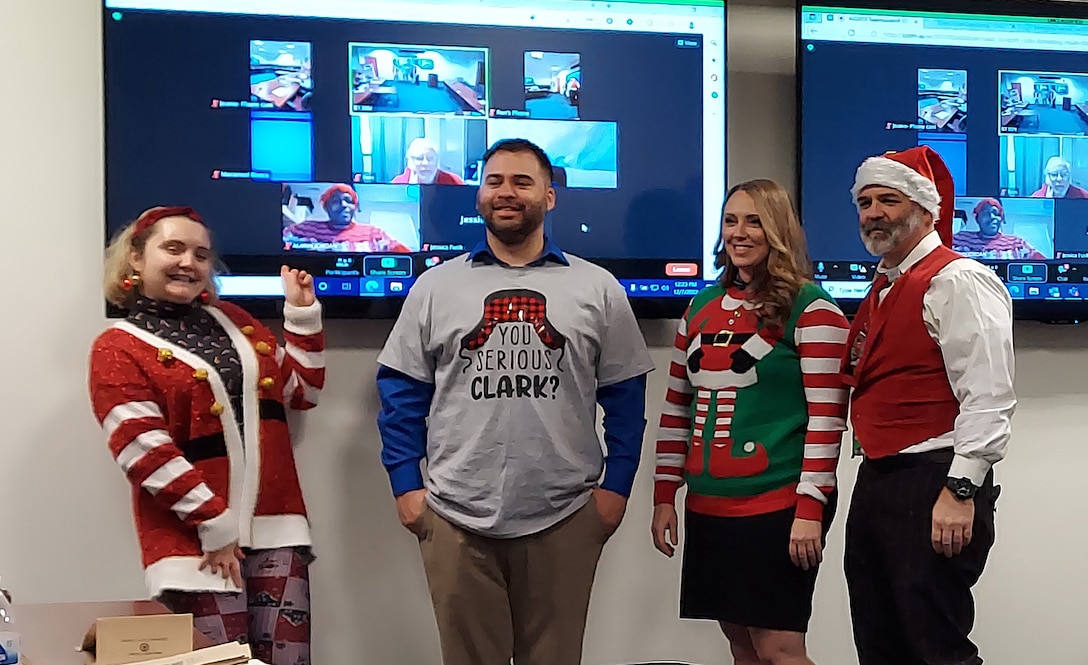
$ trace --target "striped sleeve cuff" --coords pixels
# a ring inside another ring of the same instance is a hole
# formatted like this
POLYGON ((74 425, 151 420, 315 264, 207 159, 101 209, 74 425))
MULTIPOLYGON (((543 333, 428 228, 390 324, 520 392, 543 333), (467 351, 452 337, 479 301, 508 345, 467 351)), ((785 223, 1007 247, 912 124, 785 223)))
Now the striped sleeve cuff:
POLYGON ((670 481, 656 481, 654 488, 654 505, 666 504, 671 505, 675 505, 676 495, 681 486, 681 483, 670 481))
POLYGON ((799 495, 797 502, 795 516, 796 518, 822 522, 823 520, 825 505, 818 500, 808 495, 799 495))

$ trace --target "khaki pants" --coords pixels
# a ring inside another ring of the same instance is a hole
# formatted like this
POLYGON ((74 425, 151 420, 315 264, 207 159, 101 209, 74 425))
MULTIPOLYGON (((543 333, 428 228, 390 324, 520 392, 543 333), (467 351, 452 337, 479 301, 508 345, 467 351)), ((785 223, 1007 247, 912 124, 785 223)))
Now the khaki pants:
POLYGON ((422 556, 439 630, 444 665, 509 665, 512 656, 515 665, 580 665, 585 626, 596 567, 608 534, 592 498, 587 505, 564 521, 540 533, 515 539, 490 539, 460 529, 427 508, 421 520, 419 533, 422 556))

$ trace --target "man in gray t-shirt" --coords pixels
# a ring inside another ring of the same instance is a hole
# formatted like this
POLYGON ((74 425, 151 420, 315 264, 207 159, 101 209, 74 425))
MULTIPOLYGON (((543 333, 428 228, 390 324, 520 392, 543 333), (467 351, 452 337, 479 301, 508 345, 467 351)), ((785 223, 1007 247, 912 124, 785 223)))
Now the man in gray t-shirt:
POLYGON ((409 292, 402 313, 378 359, 382 453, 402 523, 418 536, 447 665, 526 665, 579 665, 595 568, 605 542, 621 522, 639 462, 645 425, 645 379, 653 364, 622 286, 606 270, 563 252, 543 236, 544 216, 556 203, 550 161, 537 145, 518 139, 499 142, 487 152, 477 202, 488 236, 477 248, 423 273, 409 292), (598 402, 604 410, 604 447, 596 430, 598 402), (427 482, 419 466, 426 459, 427 482))

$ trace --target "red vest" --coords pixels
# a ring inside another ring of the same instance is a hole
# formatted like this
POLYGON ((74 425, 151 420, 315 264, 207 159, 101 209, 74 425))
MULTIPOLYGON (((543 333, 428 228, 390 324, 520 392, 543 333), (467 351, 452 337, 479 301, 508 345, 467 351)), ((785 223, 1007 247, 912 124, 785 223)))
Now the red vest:
POLYGON ((896 454, 908 447, 952 430, 959 411, 959 404, 949 383, 939 345, 931 338, 922 316, 923 298, 933 276, 960 255, 944 246, 939 246, 897 279, 881 304, 875 288, 860 305, 847 341, 847 355, 843 363, 843 381, 854 388, 851 404, 851 422, 855 436, 867 458, 879 458, 896 454))

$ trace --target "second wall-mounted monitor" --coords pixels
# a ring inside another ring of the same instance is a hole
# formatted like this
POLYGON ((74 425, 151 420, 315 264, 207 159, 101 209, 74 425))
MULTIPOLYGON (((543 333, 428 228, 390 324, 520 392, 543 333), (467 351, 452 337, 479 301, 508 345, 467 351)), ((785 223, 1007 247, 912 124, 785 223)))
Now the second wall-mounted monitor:
POLYGON ((105 0, 107 235, 155 204, 191 204, 209 223, 230 273, 221 280, 224 297, 273 301, 280 292, 279 265, 286 262, 312 271, 331 315, 392 316, 420 272, 471 249, 485 237, 475 200, 486 149, 500 139, 525 137, 543 147, 554 167, 558 204, 545 221, 547 233, 562 249, 605 266, 624 284, 641 315, 676 315, 713 273, 713 251, 725 187, 725 9, 721 0, 649 0, 641 1, 553 0, 519 3, 502 0, 324 0, 291 3, 269 0, 105 0))
POLYGON ((1058 320, 1083 317, 1088 311, 1088 107, 1088 21, 1073 3, 970 1, 945 12, 946 4, 856 1, 799 7, 799 77, 801 200, 808 239, 818 278, 849 310, 865 295, 876 264, 858 236, 858 215, 850 194, 856 168, 868 156, 927 144, 942 156, 955 179, 956 209, 954 249, 987 264, 1006 282, 1020 316, 1058 320))

